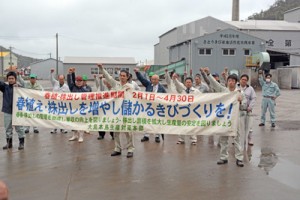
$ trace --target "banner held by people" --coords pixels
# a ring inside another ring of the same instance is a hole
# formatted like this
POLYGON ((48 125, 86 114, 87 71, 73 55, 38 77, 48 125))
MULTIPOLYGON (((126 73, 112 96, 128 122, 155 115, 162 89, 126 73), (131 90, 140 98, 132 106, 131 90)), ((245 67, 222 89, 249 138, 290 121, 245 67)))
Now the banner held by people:
POLYGON ((237 129, 239 104, 237 100, 238 92, 232 93, 211 93, 195 95, 189 94, 152 93, 137 91, 114 91, 82 93, 65 93, 36 91, 23 88, 15 88, 13 114, 13 125, 32 126, 37 126, 47 128, 51 128, 60 127, 64 129, 98 131, 131 132, 140 132, 170 134, 222 135, 235 136, 237 129))

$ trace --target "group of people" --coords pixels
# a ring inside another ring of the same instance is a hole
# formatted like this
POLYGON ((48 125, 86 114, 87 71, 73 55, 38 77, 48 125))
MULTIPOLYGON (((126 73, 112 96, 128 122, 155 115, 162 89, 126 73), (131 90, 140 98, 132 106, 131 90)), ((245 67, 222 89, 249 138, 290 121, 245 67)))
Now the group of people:
MULTIPOLYGON (((145 92, 164 93, 195 94, 220 92, 227 93, 237 91, 241 92, 237 100, 240 102, 239 121, 237 134, 234 138, 235 157, 237 166, 243 167, 243 151, 246 145, 253 145, 251 125, 251 115, 256 99, 256 95, 254 89, 248 84, 249 80, 249 75, 244 74, 239 77, 235 74, 229 74, 226 68, 222 74, 223 82, 217 73, 211 74, 209 68, 200 68, 200 73, 193 76, 191 70, 189 78, 185 73, 183 84, 179 79, 179 75, 174 72, 170 73, 165 69, 165 78, 167 85, 167 90, 159 81, 159 76, 150 72, 148 77, 146 73, 142 74, 137 67, 134 70, 137 78, 145 88, 145 92)), ((30 81, 24 81, 21 75, 12 71, 7 74, 7 83, 0 81, 0 89, 3 93, 3 101, 2 112, 4 112, 4 123, 7 143, 3 148, 4 150, 12 148, 12 118, 13 96, 13 88, 16 86, 37 90, 43 90, 43 87, 36 81, 37 77, 35 74, 30 74, 30 81)), ((119 80, 115 80, 104 68, 102 64, 98 64, 100 74, 99 77, 94 76, 97 91, 120 90, 141 90, 138 84, 132 80, 132 74, 125 70, 119 71, 119 80)), ((65 76, 59 74, 56 81, 53 68, 50 72, 50 80, 52 84, 54 92, 69 92, 76 93, 91 92, 92 88, 87 83, 87 76, 75 75, 75 68, 69 68, 67 76, 67 83, 65 83, 65 76)), ((271 118, 271 126, 275 128, 275 100, 280 94, 277 84, 271 81, 271 75, 266 73, 264 79, 260 70, 259 72, 259 81, 262 87, 262 96, 263 94, 262 107, 261 122, 258 126, 265 126, 265 116, 267 109, 269 109, 271 118)), ((221 148, 220 153, 220 158, 216 164, 224 164, 228 163, 228 151, 229 137, 225 136, 220 136, 219 143, 221 148)), ((110 156, 116 156, 121 155, 122 151, 120 136, 120 132, 110 132, 111 136, 115 144, 115 148, 110 156)), ((15 126, 16 131, 19 137, 19 150, 24 149, 24 133, 29 133, 29 127, 15 126)), ((133 133, 126 132, 127 146, 127 158, 133 157, 134 147, 133 133)), ((72 136, 68 141, 74 141, 83 142, 84 135, 84 131, 73 130, 72 136)), ((157 133, 155 136, 155 142, 159 143, 164 138, 163 134, 157 133)), ((197 145, 197 135, 190 135, 190 141, 192 145, 197 145)), ((179 135, 177 144, 185 144, 185 135, 179 135)), ((56 133, 59 129, 63 134, 68 132, 60 126, 55 129, 51 130, 51 133, 56 133)), ((140 142, 145 142, 149 141, 149 134, 145 133, 140 142)), ((99 131, 99 140, 104 138, 105 132, 99 131)), ((33 127, 34 133, 39 133, 38 127, 33 127)))

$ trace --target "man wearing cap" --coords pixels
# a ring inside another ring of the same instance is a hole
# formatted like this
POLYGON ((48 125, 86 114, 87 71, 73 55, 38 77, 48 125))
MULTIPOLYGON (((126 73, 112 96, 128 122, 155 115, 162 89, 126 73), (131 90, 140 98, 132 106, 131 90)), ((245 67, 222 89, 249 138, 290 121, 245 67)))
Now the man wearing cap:
MULTIPOLYGON (((178 77, 175 73, 172 78, 177 91, 180 94, 199 94, 201 93, 200 90, 197 89, 193 87, 193 79, 190 77, 185 78, 184 84, 178 81, 178 77)), ((190 140, 192 145, 196 145, 197 143, 197 135, 193 134, 195 135, 190 135, 190 140)), ((177 143, 178 144, 184 144, 185 142, 185 135, 179 135, 179 137, 177 143)))
MULTIPOLYGON (((8 84, 1 81, 0 82, 0 90, 3 94, 2 109, 3 114, 4 112, 4 128, 5 128, 7 144, 2 148, 5 150, 10 149, 13 147, 12 142, 13 141, 12 137, 13 131, 12 122, 12 118, 13 98, 13 94, 14 86, 17 86, 17 75, 16 73, 11 71, 7 73, 6 77, 8 82, 8 84)), ((19 138, 19 150, 24 149, 24 131, 22 126, 14 126, 19 138)))
MULTIPOLYGON (((21 85, 23 87, 29 89, 38 90, 43 91, 44 90, 42 86, 37 82, 37 75, 35 74, 30 74, 30 80, 28 81, 24 81, 24 80, 21 75, 22 74, 18 73, 18 81, 21 85)), ((26 126, 25 129, 25 133, 29 133, 30 126, 26 126)), ((39 131, 37 127, 33 127, 34 133, 39 133, 39 131)))
MULTIPOLYGON (((209 92, 211 93, 215 93, 216 92, 210 85, 210 81, 208 77, 207 78, 207 74, 203 71, 203 68, 200 68, 200 71, 203 78, 209 88, 209 92)), ((221 82, 220 79, 219 75, 218 73, 215 73, 211 74, 214 79, 223 86, 226 87, 226 84, 221 82)))
MULTIPOLYGON (((97 64, 101 73, 103 74, 107 81, 112 87, 113 90, 123 90, 127 91, 128 90, 132 90, 133 88, 132 84, 128 83, 129 73, 129 72, 125 70, 121 70, 119 74, 119 80, 121 81, 117 81, 112 77, 111 77, 109 73, 104 69, 102 64, 97 64)), ((132 132, 124 132, 126 136, 127 142, 127 150, 128 150, 127 154, 127 158, 129 158, 133 157, 134 145, 133 135, 132 132)), ((120 132, 116 132, 114 133, 115 143, 115 147, 113 153, 112 152, 111 156, 117 156, 121 155, 122 148, 121 145, 120 136, 120 132)))
MULTIPOLYGON (((222 86, 210 73, 209 68, 205 68, 200 70, 203 71, 207 74, 207 76, 210 82, 210 87, 216 91, 217 92, 225 93, 239 91, 239 89, 237 86, 238 79, 237 75, 233 74, 229 75, 227 79, 227 87, 222 86)), ((243 167, 244 165, 243 161, 244 157, 243 153, 244 147, 243 149, 244 139, 245 135, 244 128, 240 128, 244 125, 240 119, 239 121, 237 133, 237 134, 234 138, 235 155, 236 161, 236 165, 239 167, 243 167)), ((220 136, 220 143, 221 147, 220 152, 220 158, 217 162, 218 166, 219 165, 227 164, 229 155, 228 154, 228 146, 229 136, 220 136)), ((247 101, 244 94, 242 93, 238 96, 238 100, 240 103, 239 117, 246 115, 247 103, 247 101)))
MULTIPOLYGON (((67 77, 67 81, 70 91, 70 92, 75 93, 81 93, 88 92, 84 89, 83 84, 83 80, 82 76, 76 76, 75 78, 75 70, 74 68, 70 68, 67 77)), ((73 135, 69 140, 69 141, 73 141, 78 140, 79 143, 83 142, 83 131, 73 130, 73 135)))
POLYGON ((83 88, 88 92, 92 92, 92 88, 88 85, 87 84, 88 79, 87 75, 83 75, 82 77, 83 81, 83 88))
MULTIPOLYGON (((146 92, 162 93, 166 93, 166 91, 164 87, 159 83, 159 76, 155 74, 151 76, 151 81, 150 81, 143 77, 141 73, 140 73, 138 68, 135 68, 134 70, 138 79, 146 89, 146 92)), ((146 133, 142 139, 141 138, 141 142, 144 142, 149 141, 149 134, 146 133)), ((160 134, 156 134, 155 137, 155 142, 159 143, 160 141, 160 134)))
POLYGON ((275 101, 280 95, 280 90, 277 84, 271 81, 272 77, 272 75, 270 74, 265 74, 265 81, 263 78, 263 74, 262 70, 259 70, 259 82, 262 88, 262 97, 263 95, 261 110, 262 108, 261 115, 261 124, 260 122, 259 126, 265 126, 265 122, 266 118, 265 116, 268 108, 270 113, 271 126, 273 127, 277 126, 275 124, 276 121, 275 116, 275 107, 276 103, 275 101))
MULTIPOLYGON (((65 76, 61 74, 62 75, 58 75, 58 79, 57 81, 54 77, 54 69, 51 69, 50 72, 50 80, 53 87, 53 92, 59 92, 63 93, 66 92, 70 92, 68 85, 65 82, 65 76)), ((57 129, 52 129, 50 133, 52 133, 52 134, 57 132, 57 129)), ((61 129, 60 128, 61 133, 67 133, 67 130, 61 129)))

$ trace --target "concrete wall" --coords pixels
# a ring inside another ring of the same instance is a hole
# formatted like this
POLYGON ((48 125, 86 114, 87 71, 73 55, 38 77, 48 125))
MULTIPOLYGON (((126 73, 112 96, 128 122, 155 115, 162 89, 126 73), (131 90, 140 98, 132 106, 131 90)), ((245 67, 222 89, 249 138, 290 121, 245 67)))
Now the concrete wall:
MULTIPOLYGON (((284 67, 273 70, 271 70, 270 73, 272 76, 272 81, 278 84, 279 88, 281 89, 285 89, 300 88, 300 67, 290 68, 289 68, 284 67)), ((245 74, 249 75, 249 84, 256 90, 261 90, 261 87, 258 80, 258 71, 250 69, 243 69, 239 70, 240 75, 245 74)))
POLYGON ((277 69, 275 70, 270 70, 270 74, 272 75, 272 81, 275 82, 280 88, 278 77, 278 70, 277 69))
POLYGON ((291 89, 292 85, 292 74, 293 70, 290 68, 279 68, 277 69, 278 73, 278 83, 280 84, 278 84, 281 89, 291 89))
POLYGON ((300 87, 300 66, 298 67, 292 68, 292 88, 296 88, 299 89, 300 87))

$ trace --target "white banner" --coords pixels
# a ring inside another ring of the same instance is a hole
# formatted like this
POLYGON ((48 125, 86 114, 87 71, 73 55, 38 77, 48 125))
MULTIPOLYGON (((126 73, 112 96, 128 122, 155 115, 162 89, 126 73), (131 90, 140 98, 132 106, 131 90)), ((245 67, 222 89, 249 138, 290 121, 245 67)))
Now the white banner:
POLYGON ((238 93, 209 93, 196 95, 188 94, 172 94, 152 93, 137 91, 115 91, 83 93, 68 93, 46 92, 31 90, 23 88, 14 88, 13 111, 13 125, 32 126, 51 128, 57 128, 73 130, 105 131, 122 132, 135 132, 152 133, 171 134, 222 135, 235 136, 237 129, 239 108, 239 104, 237 100, 238 93))

